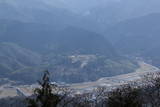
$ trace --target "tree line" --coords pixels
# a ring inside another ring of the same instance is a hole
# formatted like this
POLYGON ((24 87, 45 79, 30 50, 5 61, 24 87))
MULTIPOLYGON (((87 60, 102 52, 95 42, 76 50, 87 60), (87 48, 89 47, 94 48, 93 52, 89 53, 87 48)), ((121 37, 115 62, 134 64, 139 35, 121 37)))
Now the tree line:
POLYGON ((95 89, 92 93, 78 94, 74 94, 73 95, 72 90, 65 88, 57 87, 59 86, 52 84, 51 86, 49 78, 49 72, 45 71, 44 75, 41 81, 38 82, 41 87, 34 90, 34 98, 29 98, 28 101, 28 107, 160 107, 160 73, 150 73, 143 76, 140 82, 129 82, 128 84, 122 85, 116 88, 109 91, 104 87, 99 87, 95 89))
POLYGON ((109 91, 107 88, 103 87, 98 87, 95 89, 90 93, 77 94, 73 94, 73 90, 70 89, 65 87, 60 87, 55 84, 51 84, 50 79, 50 75, 48 71, 45 71, 43 76, 41 80, 39 82, 38 80, 39 86, 39 87, 35 89, 34 90, 34 94, 31 96, 27 98, 18 98, 12 99, 14 98, 2 99, 0 101, 0 106, 3 107, 160 107, 160 73, 158 72, 154 73, 150 73, 143 76, 140 81, 134 82, 130 82, 127 84, 122 85, 115 88, 109 91))

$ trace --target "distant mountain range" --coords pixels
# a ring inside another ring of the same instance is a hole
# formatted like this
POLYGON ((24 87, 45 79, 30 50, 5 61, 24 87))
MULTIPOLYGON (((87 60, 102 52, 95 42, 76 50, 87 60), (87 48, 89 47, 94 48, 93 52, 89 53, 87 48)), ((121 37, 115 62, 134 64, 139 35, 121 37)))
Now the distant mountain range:
POLYGON ((135 55, 141 57, 147 58, 147 59, 152 61, 153 64, 160 66, 159 62, 160 56, 159 58, 160 48, 160 42, 159 44, 160 38, 159 36, 160 32, 160 14, 158 13, 156 14, 151 14, 137 18, 129 20, 127 20, 123 22, 121 22, 110 28, 106 31, 106 34, 108 38, 114 45, 114 47, 122 53, 125 54, 130 54, 135 55))
POLYGON ((11 79, 27 83, 31 83, 36 81, 40 75, 42 71, 48 69, 51 73, 54 81, 61 82, 68 82, 66 83, 78 82, 91 81, 99 79, 101 77, 116 75, 131 72, 133 72, 138 66, 135 62, 128 59, 119 55, 114 48, 106 39, 106 38, 94 32, 93 32, 79 28, 69 27, 59 31, 54 31, 51 26, 32 23, 27 23, 15 21, 9 21, 3 20, 0 25, 1 31, 0 39, 1 45, 0 43, 2 59, 0 63, 1 69, 0 69, 2 77, 7 77, 11 79))
POLYGON ((105 31, 106 27, 110 27, 109 26, 117 23, 117 22, 138 17, 152 13, 155 13, 160 12, 160 2, 157 0, 151 0, 153 1, 147 0, 136 0, 132 1, 122 0, 66 0, 68 1, 60 0, 27 0, 22 2, 21 0, 4 0, 0 2, 0 19, 5 19, 20 20, 24 22, 33 22, 47 24, 54 26, 55 29, 60 28, 64 29, 63 28, 67 26, 74 26, 83 28, 94 31, 95 32, 101 33, 105 31))
POLYGON ((79 28, 71 27, 69 27, 59 31, 53 30, 55 29, 51 26, 45 24, 29 23, 25 23, 17 21, 15 21, 2 20, 0 21, 1 25, 0 26, 1 30, 0 41, 3 42, 11 42, 24 46, 24 47, 38 51, 43 51, 51 50, 55 52, 58 53, 61 51, 66 52, 74 52, 73 50, 79 51, 81 55, 82 54, 103 54, 112 53, 108 55, 114 55, 114 50, 110 43, 102 36, 94 32, 93 32, 79 28), (55 49, 53 50, 52 50, 52 46, 55 49))
POLYGON ((13 80, 21 81, 31 83, 36 81, 40 74, 40 71, 47 69, 53 72, 51 74, 55 81, 68 83, 77 82, 91 81, 99 79, 100 77, 111 76, 135 71, 138 66, 136 62, 124 57, 125 55, 143 57, 145 60, 150 61, 155 65, 160 66, 159 59, 159 34, 160 22, 159 20, 160 16, 158 12, 160 12, 159 1, 154 0, 152 1, 147 1, 147 7, 146 4, 146 0, 134 0, 136 1, 118 0, 113 1, 105 0, 93 0, 95 1, 87 0, 71 0, 67 1, 61 0, 24 0, 26 1, 18 0, 6 0, 4 1, 0 1, 0 68, 1 76, 9 78, 13 80))
POLYGON ((19 46, 12 43, 0 43, 0 57, 1 61, 0 62, 0 66, 1 76, 6 74, 10 74, 12 72, 17 70, 21 68, 25 68, 26 67, 39 65, 40 62, 41 64, 41 56, 24 48, 22 48, 19 46), (33 60, 34 59, 36 60, 33 60))

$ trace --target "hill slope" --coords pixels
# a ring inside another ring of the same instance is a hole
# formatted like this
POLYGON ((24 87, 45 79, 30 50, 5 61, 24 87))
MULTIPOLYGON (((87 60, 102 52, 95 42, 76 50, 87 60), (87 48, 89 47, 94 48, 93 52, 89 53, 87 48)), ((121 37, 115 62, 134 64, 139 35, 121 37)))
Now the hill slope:
POLYGON ((160 51, 159 53, 160 45, 159 41, 160 39, 159 35, 160 33, 160 14, 156 13, 158 14, 152 14, 145 16, 129 20, 122 22, 107 30, 106 35, 107 33, 108 37, 112 42, 116 48, 117 49, 121 51, 119 52, 126 54, 130 54, 142 57, 144 57, 147 59, 152 60, 153 64, 157 65, 159 66, 160 64, 158 60, 159 60, 159 56, 158 58, 160 51))
MULTIPOLYGON (((96 33, 85 30, 78 28, 71 27, 57 32, 55 31, 49 26, 44 25, 43 27, 38 24, 34 23, 24 23, 15 21, 11 23, 10 21, 1 25, 1 32, 0 38, 1 42, 7 42, 17 44, 27 49, 19 48, 14 48, 16 52, 20 51, 22 55, 16 54, 14 56, 19 59, 25 59, 21 56, 25 53, 29 56, 28 60, 32 62, 32 60, 37 61, 37 65, 33 64, 29 65, 27 62, 27 67, 19 67, 15 70, 13 66, 14 63, 17 67, 19 63, 24 66, 24 62, 19 62, 20 63, 15 62, 14 57, 5 56, 3 60, 11 59, 13 62, 11 65, 8 61, 5 65, 9 66, 12 70, 8 72, 12 72, 8 77, 14 80, 28 82, 35 82, 40 74, 41 73, 37 71, 48 69, 51 71, 55 81, 64 82, 79 82, 95 80, 99 79, 101 77, 116 75, 125 73, 132 72, 138 67, 136 63, 121 56, 117 54, 117 53, 110 43, 102 36, 96 33), (37 53, 38 56, 34 58, 31 53, 26 52, 26 49, 33 53, 37 53), (28 81, 28 78, 31 78, 30 81, 28 81), (39 59, 34 59, 37 58, 39 59)), ((5 49, 9 49, 9 52, 12 53, 12 47, 17 45, 11 45, 5 49)), ((3 53, 5 55, 6 51, 4 49, 3 53)), ((2 45, 3 48, 6 47, 2 45)), ((3 63, 4 61, 0 62, 3 63)))

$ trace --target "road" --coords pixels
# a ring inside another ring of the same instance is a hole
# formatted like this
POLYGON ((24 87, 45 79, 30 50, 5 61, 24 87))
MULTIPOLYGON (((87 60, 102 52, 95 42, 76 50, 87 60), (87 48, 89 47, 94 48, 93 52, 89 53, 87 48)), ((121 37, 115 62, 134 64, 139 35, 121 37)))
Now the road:
MULTIPOLYGON (((140 77, 148 73, 155 72, 159 72, 160 70, 160 69, 156 67, 151 65, 144 62, 139 62, 140 68, 138 68, 135 72, 121 75, 116 76, 112 77, 108 77, 102 78, 96 81, 92 82, 87 82, 75 84, 67 84, 67 88, 68 87, 74 90, 75 90, 76 93, 79 93, 90 92, 97 87, 102 86, 106 87, 109 90, 120 85, 128 83, 130 81, 136 81, 142 78, 140 77)), ((33 94, 33 89, 39 86, 35 84, 31 85, 15 86, 13 86, 9 84, 5 84, 7 85, 0 86, 0 98, 8 97, 21 96, 25 97, 30 96, 33 94)), ((66 85, 62 86, 65 87, 65 86, 66 85)))
POLYGON ((97 81, 93 82, 88 82, 76 84, 71 84, 70 87, 71 88, 78 91, 79 92, 84 92, 91 91, 97 87, 102 86, 103 86, 109 89, 112 87, 116 87, 120 85, 125 84, 131 81, 136 81, 140 79, 141 79, 142 76, 148 73, 155 72, 159 72, 160 70, 160 69, 156 67, 151 65, 144 62, 139 62, 140 68, 138 68, 135 72, 121 75, 116 76, 112 77, 108 77, 102 78, 97 81))

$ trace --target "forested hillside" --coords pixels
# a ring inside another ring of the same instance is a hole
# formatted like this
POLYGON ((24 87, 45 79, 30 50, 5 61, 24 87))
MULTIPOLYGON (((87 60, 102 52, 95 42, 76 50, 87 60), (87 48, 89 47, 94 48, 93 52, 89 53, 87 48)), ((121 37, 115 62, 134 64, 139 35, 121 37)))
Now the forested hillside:
POLYGON ((148 60, 153 64, 159 66, 159 56, 160 42, 159 44, 160 36, 159 38, 160 30, 160 14, 158 13, 154 13, 156 14, 151 14, 137 18, 121 22, 110 28, 106 31, 106 34, 108 38, 120 52, 124 54, 130 55, 134 55, 136 56, 146 58, 144 59, 148 60))

